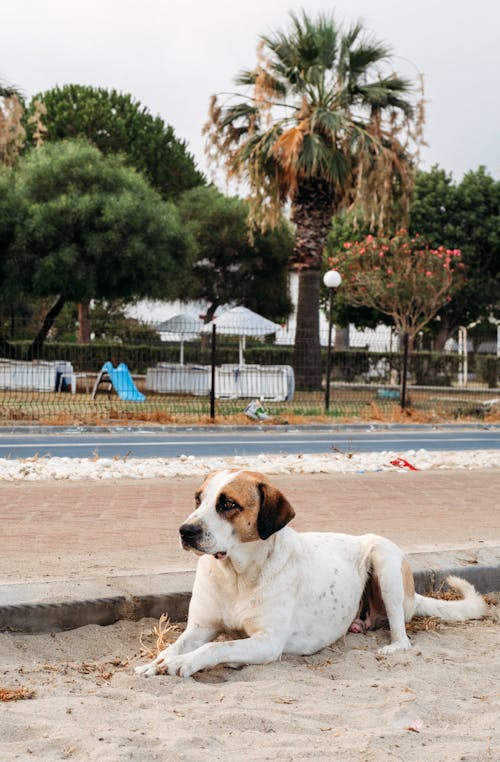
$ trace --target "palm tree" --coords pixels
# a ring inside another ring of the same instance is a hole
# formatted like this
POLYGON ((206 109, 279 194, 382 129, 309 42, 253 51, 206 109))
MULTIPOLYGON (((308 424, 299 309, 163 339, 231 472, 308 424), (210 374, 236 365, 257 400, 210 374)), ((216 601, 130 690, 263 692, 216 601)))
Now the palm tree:
POLYGON ((303 12, 301 16, 291 14, 291 28, 261 37, 256 68, 239 74, 235 84, 246 87, 245 93, 232 94, 222 106, 217 96, 212 99, 209 121, 205 128, 209 158, 222 163, 228 176, 244 180, 251 187, 251 223, 263 226, 276 224, 284 204, 290 202, 291 217, 296 229, 296 244, 289 266, 298 272, 299 286, 294 363, 298 388, 318 389, 321 384, 319 329, 319 303, 323 251, 333 216, 340 208, 362 202, 365 214, 381 227, 391 196, 396 192, 404 202, 410 189, 409 136, 417 131, 419 123, 409 99, 411 83, 393 74, 382 73, 390 60, 390 51, 386 46, 369 38, 359 22, 344 31, 331 16, 320 15, 313 20, 303 12))
POLYGON ((24 111, 22 97, 19 90, 14 87, 0 83, 0 164, 7 166, 16 165, 21 151, 24 144, 25 132, 22 122, 24 111))

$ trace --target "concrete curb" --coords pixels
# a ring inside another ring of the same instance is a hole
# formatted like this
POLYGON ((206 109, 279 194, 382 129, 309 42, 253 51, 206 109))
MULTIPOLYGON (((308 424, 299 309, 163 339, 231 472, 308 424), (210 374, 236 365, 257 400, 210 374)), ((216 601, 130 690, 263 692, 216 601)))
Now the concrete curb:
POLYGON ((142 425, 132 426, 128 425, 120 426, 70 426, 30 425, 0 426, 0 435, 7 434, 33 435, 42 434, 64 435, 85 434, 122 434, 126 432, 138 434, 152 434, 200 432, 247 432, 252 429, 263 431, 291 431, 295 430, 343 432, 350 431, 427 431, 496 430, 500 429, 500 424, 475 422, 451 423, 435 423, 431 424, 421 423, 404 424, 394 423, 367 422, 341 424, 337 423, 295 424, 264 425, 250 422, 246 425, 211 424, 205 425, 142 425))
MULTIPOLYGON (((117 577, 106 580, 60 581, 30 584, 0 585, 0 631, 37 633, 73 629, 90 624, 109 625, 121 619, 138 620, 144 617, 158 618, 165 611, 173 622, 186 620, 194 576, 194 572, 173 572, 159 575, 140 575, 133 577, 117 577)), ((417 592, 423 593, 439 590, 447 576, 451 574, 463 577, 473 584, 480 593, 500 591, 500 547, 407 554, 414 574, 417 592)))

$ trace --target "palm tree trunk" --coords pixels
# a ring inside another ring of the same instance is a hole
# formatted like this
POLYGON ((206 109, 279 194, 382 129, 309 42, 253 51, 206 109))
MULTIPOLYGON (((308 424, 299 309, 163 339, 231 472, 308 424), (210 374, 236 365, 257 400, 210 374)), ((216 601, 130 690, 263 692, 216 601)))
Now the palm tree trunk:
POLYGON ((78 324, 77 343, 82 344, 86 344, 90 343, 91 337, 90 301, 86 301, 78 303, 78 324))
POLYGON ((295 381, 298 389, 307 390, 316 390, 321 388, 321 357, 319 335, 319 299, 321 274, 319 270, 306 269, 298 272, 298 294, 294 356, 295 381))
POLYGON ((296 241, 290 264, 291 268, 298 271, 298 296, 294 358, 295 381, 298 389, 309 390, 319 390, 321 386, 321 356, 319 334, 319 305, 323 252, 331 225, 334 202, 334 194, 332 186, 322 179, 312 178, 300 183, 295 195, 292 206, 292 219, 296 226, 296 241))

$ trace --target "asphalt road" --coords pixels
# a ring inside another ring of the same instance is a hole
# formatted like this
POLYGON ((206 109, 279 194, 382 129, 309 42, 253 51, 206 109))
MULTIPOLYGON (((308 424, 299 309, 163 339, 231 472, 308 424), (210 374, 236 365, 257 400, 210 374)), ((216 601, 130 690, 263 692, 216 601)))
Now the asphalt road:
POLYGON ((500 449, 500 426, 489 429, 471 429, 425 430, 411 429, 382 431, 376 430, 311 430, 306 428, 281 430, 266 429, 262 430, 253 429, 222 431, 207 431, 197 430, 173 432, 83 432, 24 434, 0 434, 0 458, 16 459, 41 456, 90 458, 97 453, 100 457, 115 457, 152 458, 157 457, 174 458, 181 455, 210 456, 298 453, 325 453, 337 449, 343 452, 400 451, 414 449, 463 451, 469 450, 500 449))

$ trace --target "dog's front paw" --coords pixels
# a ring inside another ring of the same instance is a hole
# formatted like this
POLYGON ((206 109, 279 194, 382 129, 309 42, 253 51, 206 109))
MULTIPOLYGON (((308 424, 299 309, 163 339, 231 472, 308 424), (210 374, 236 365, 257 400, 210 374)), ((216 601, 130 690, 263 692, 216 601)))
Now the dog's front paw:
POLYGON ((167 671, 164 666, 166 657, 168 656, 168 648, 159 653, 157 657, 152 661, 146 664, 135 667, 135 674, 142 674, 146 676, 152 676, 157 674, 162 673, 167 671))
POLYGON ((186 655, 172 656, 158 663, 158 667, 161 672, 169 675, 182 677, 185 678, 189 677, 198 670, 191 655, 187 654, 186 655))
POLYGON ((197 669, 189 655, 183 656, 170 656, 165 652, 161 652, 156 659, 147 664, 136 667, 135 672, 149 677, 158 674, 165 674, 174 676, 187 677, 191 676, 197 669))
POLYGON ((160 670, 155 660, 151 662, 140 666, 135 667, 135 674, 142 674, 146 676, 151 676, 157 674, 160 670))

